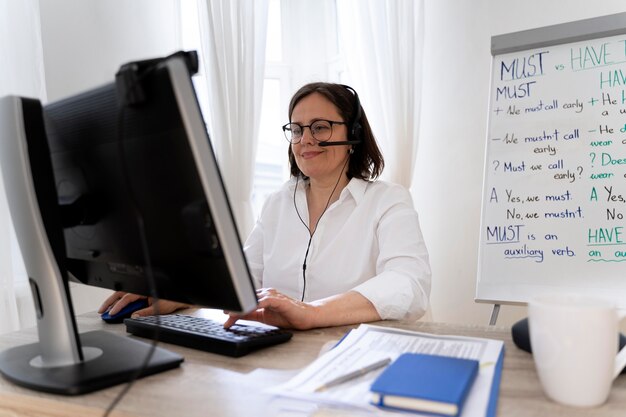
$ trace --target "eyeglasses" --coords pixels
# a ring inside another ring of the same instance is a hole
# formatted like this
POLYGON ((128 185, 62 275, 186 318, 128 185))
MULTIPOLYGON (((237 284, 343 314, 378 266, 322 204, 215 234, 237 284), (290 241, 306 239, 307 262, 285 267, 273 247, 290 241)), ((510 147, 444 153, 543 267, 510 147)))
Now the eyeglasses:
POLYGON ((327 120, 317 120, 309 125, 301 125, 297 123, 288 123, 283 126, 282 127, 285 137, 291 144, 296 144, 300 142, 304 133, 304 128, 308 127, 314 139, 320 142, 328 141, 332 137, 333 125, 344 125, 347 123, 327 120))

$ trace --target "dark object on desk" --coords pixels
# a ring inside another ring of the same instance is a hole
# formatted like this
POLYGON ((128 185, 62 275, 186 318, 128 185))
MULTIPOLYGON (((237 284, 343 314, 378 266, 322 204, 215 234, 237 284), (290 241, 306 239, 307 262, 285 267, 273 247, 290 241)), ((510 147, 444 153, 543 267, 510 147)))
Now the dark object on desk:
POLYGON ((175 315, 151 316, 124 320, 127 332, 137 336, 154 339, 156 335, 160 341, 233 357, 240 357, 258 349, 285 342, 292 338, 292 333, 284 330, 259 326, 252 326, 236 324, 226 330, 221 323, 208 319, 184 315, 174 314, 175 315), (156 319, 160 318, 160 322, 156 319))
MULTIPOLYGON (((515 345, 519 348, 527 352, 532 353, 529 331, 528 317, 515 323, 512 327, 512 338, 515 345)), ((626 337, 623 333, 619 333, 619 343, 618 350, 621 350, 626 344, 626 337)), ((626 367, 621 373, 623 374, 626 373, 626 367)))
POLYGON ((149 306, 147 299, 140 299, 130 303, 121 310, 115 315, 111 316, 108 311, 102 314, 101 317, 104 321, 111 324, 122 323, 126 318, 130 318, 134 312, 145 308, 149 306))
POLYGON ((527 352, 532 353, 532 351, 530 343, 530 339, 528 323, 528 317, 515 323, 512 327, 512 338, 515 345, 519 348, 527 352))
POLYGON ((399 356, 375 381, 371 387, 373 404, 385 408, 416 411, 448 416, 455 416, 460 415, 466 398, 476 378, 479 368, 479 362, 474 360, 451 357, 410 353, 406 353, 399 356))

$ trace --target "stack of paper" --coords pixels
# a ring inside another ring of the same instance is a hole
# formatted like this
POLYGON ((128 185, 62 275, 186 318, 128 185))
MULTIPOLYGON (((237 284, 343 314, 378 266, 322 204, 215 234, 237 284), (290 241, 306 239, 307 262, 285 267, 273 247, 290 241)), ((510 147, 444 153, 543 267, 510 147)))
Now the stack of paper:
POLYGON ((383 369, 368 373, 358 378, 317 393, 317 388, 340 376, 385 358, 395 359, 403 353, 420 353, 479 360, 480 368, 463 408, 462 416, 494 416, 496 407, 503 355, 503 342, 497 340, 457 336, 442 336, 364 324, 352 331, 334 348, 320 357, 285 384, 272 388, 268 391, 277 398, 288 398, 318 404, 322 404, 380 415, 396 415, 390 411, 384 411, 370 403, 372 395, 370 388, 375 379, 382 373, 383 369))

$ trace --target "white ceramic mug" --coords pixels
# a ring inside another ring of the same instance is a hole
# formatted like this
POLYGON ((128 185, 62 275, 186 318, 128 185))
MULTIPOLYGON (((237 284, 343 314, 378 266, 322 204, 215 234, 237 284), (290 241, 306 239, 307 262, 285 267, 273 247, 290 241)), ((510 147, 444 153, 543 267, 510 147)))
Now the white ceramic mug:
POLYGON ((533 356, 540 381, 547 396, 557 402, 568 405, 583 407, 590 407, 603 404, 608 397, 613 380, 626 365, 626 347, 618 353, 619 335, 619 322, 626 314, 617 310, 609 300, 596 297, 580 295, 555 294, 537 296, 531 299, 528 304, 530 338, 533 356))

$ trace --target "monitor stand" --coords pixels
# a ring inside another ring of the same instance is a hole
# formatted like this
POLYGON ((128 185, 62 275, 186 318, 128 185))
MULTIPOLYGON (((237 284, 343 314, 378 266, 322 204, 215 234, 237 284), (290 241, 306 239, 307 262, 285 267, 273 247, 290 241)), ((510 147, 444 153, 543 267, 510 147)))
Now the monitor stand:
POLYGON ((44 366, 41 360, 41 342, 11 348, 0 353, 0 371, 4 377, 18 385, 31 389, 55 394, 74 395, 83 394, 127 382, 133 379, 153 374, 178 367, 183 360, 181 356, 158 347, 153 348, 150 344, 127 337, 118 335, 105 331, 91 331, 80 335, 84 359, 76 363, 51 367, 44 366), (151 356, 145 367, 141 366, 151 356))

